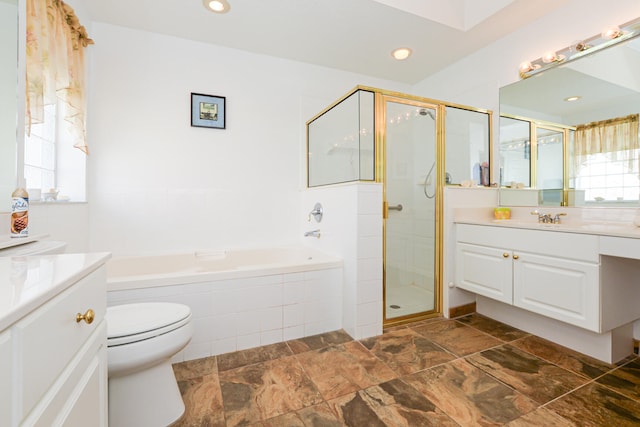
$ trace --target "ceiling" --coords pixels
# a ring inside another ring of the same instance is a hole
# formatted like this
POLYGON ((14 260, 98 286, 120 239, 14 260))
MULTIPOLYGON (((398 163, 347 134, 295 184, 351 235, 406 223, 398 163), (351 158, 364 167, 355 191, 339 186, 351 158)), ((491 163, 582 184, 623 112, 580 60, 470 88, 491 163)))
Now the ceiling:
POLYGON ((553 0, 368 0, 228 0, 232 9, 224 15, 206 11, 201 0, 85 0, 85 6, 92 21, 101 22, 189 39, 342 70, 410 84, 416 83, 475 51, 536 20, 567 1, 553 0), (399 47, 410 47, 414 54, 403 62, 392 58, 391 51, 399 47))

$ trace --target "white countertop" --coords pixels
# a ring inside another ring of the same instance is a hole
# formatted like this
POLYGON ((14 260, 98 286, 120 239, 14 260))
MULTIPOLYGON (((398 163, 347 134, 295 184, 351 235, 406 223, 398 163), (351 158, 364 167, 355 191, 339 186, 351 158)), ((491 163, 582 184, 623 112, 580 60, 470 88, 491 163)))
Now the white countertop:
POLYGON ((479 225, 516 228, 537 230, 563 232, 629 238, 640 239, 640 228, 631 223, 615 222, 566 221, 558 224, 542 223, 538 223, 535 218, 527 219, 520 219, 500 220, 483 218, 471 218, 467 217, 454 220, 457 223, 472 224, 479 225))
POLYGON ((5 234, 0 234, 0 249, 8 248, 44 239, 48 237, 48 234, 31 235, 24 237, 11 237, 11 235, 5 234))
POLYGON ((86 253, 82 254, 70 254, 35 256, 0 257, 0 331, 2 331, 32 311, 62 292, 80 279, 106 262, 110 258, 110 253, 86 253))

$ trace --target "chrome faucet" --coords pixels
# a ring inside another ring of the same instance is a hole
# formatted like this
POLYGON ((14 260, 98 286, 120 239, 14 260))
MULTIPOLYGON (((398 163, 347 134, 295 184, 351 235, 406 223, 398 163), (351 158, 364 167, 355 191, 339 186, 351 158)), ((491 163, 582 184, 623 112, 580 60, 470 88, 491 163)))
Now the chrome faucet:
POLYGON ((560 222, 560 216, 565 216, 568 214, 564 213, 558 213, 554 216, 548 213, 547 214, 543 214, 538 211, 537 209, 530 213, 533 215, 537 215, 538 217, 538 222, 540 223, 551 224, 559 224, 560 222))
POLYGON ((315 230, 304 232, 304 236, 307 237, 314 237, 319 238, 321 237, 320 230, 318 229, 315 230))

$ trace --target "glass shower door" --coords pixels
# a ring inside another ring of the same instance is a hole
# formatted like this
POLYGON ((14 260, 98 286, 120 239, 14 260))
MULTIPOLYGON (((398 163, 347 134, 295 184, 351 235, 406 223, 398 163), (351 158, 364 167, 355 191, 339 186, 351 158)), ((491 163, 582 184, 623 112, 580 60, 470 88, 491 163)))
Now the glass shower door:
POLYGON ((436 131, 436 106, 412 101, 386 98, 385 103, 385 160, 384 165, 385 207, 385 245, 384 256, 385 324, 391 324, 432 312, 436 309, 436 196, 437 192, 436 131))

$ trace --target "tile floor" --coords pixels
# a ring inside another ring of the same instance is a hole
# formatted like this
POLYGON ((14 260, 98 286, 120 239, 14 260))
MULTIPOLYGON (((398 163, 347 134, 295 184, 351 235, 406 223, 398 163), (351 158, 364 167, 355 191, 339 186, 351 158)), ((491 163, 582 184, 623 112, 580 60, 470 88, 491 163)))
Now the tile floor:
POLYGON ((640 358, 633 356, 616 365, 609 365, 476 314, 452 320, 434 319, 388 330, 382 336, 356 341, 342 331, 176 364, 174 369, 186 406, 185 415, 175 426, 260 426, 264 427, 331 426, 375 427, 380 426, 560 426, 640 426, 640 358))

